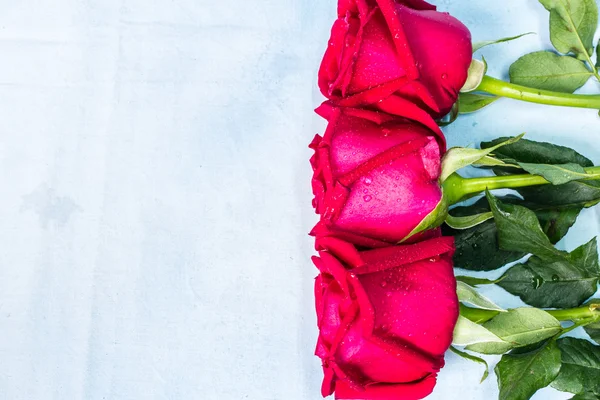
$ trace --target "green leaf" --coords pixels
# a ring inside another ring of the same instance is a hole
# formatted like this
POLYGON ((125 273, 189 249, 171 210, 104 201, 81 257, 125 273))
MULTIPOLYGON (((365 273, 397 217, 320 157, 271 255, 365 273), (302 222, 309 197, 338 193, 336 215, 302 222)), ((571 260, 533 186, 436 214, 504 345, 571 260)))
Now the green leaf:
POLYGON ((590 207, 596 204, 600 201, 600 181, 574 181, 558 186, 546 185, 519 189, 518 192, 528 201, 539 204, 544 204, 548 206, 573 207, 590 207))
MULTIPOLYGON (((446 236, 455 236, 456 250, 454 257, 454 263, 456 267, 477 271, 487 271, 497 269, 510 262, 515 261, 525 256, 526 252, 510 252, 500 249, 497 240, 497 230, 495 221, 491 220, 466 230, 455 230, 443 225, 443 231, 446 236)), ((520 204, 535 212, 544 231, 552 243, 556 243, 565 235, 576 220, 581 208, 569 208, 561 207, 553 208, 525 202, 518 198, 507 196, 502 198, 502 202, 520 204)), ((471 206, 461 206, 453 208, 452 213, 458 216, 487 212, 490 210, 487 199, 483 198, 471 206)))
POLYGON ((598 264, 598 259, 596 239, 595 239, 573 251, 568 259, 551 262, 545 262, 537 257, 531 257, 526 264, 519 264, 512 267, 504 274, 502 279, 498 284, 510 293, 520 297, 526 303, 535 307, 550 308, 567 308, 579 306, 596 292, 600 274, 600 268, 598 264))
MULTIPOLYGON (((467 230, 455 230, 446 225, 442 226, 444 236, 451 236, 455 237, 455 241, 456 251, 454 255, 454 263, 456 267, 477 271, 483 271, 494 270, 508 263, 512 259, 518 259, 525 255, 524 253, 506 252, 500 249, 497 243, 497 231, 495 223, 492 219, 467 230)), ((489 205, 486 198, 482 198, 472 205, 454 207, 452 213, 458 216, 469 215, 473 213, 481 213, 490 211, 489 205)), ((508 200, 505 196, 504 201, 508 200)))
POLYGON ((593 39, 598 23, 598 9, 595 0, 539 0, 542 5, 550 12, 550 38, 555 48, 560 52, 565 54, 570 53, 574 53, 579 59, 584 60, 589 59, 593 52, 593 39))
POLYGON ((569 56, 563 56, 547 51, 540 51, 528 54, 520 58, 511 65, 509 71, 510 81, 516 84, 528 87, 568 93, 572 93, 584 85, 593 74, 582 61, 569 56))
POLYGON ((499 343, 495 342, 472 344, 466 349, 485 354, 502 354, 511 349, 525 346, 536 343, 553 336, 560 332, 562 328, 558 320, 546 312, 535 308, 517 308, 504 313, 499 314, 482 326, 487 329, 506 343, 499 343))
POLYGON ((589 336, 593 340, 597 343, 600 344, 600 321, 595 323, 584 326, 584 329, 589 336))
POLYGON ((475 166, 500 167, 498 166, 507 167, 520 168, 520 166, 515 164, 510 164, 491 156, 486 156, 481 159, 472 165, 475 166))
POLYGON ((483 41, 473 43, 473 54, 482 48, 490 45, 497 44, 510 41, 515 40, 527 35, 534 34, 536 34, 533 32, 528 32, 515 36, 502 38, 497 40, 493 40, 483 41))
POLYGON ((600 68, 600 41, 599 41, 596 47, 596 61, 595 66, 597 69, 600 68))
POLYGON ((551 385, 555 389, 576 394, 589 393, 600 395, 600 347, 592 344, 591 342, 581 339, 566 337, 558 341, 558 345, 560 349, 561 353, 562 366, 557 378, 551 385))
POLYGON ((457 293, 459 301, 465 303, 470 304, 478 308, 489 310, 493 310, 502 312, 506 312, 506 311, 481 294, 475 289, 464 282, 458 281, 457 284, 457 293))
MULTIPOLYGON (((504 159, 516 160, 520 162, 538 164, 566 164, 573 163, 578 164, 583 167, 591 167, 594 165, 592 161, 574 150, 570 148, 545 142, 539 142, 526 139, 525 138, 497 149, 493 152, 497 158, 504 159)), ((481 148, 490 148, 511 138, 509 137, 503 137, 490 141, 481 143, 481 148)))
POLYGON ((497 240, 497 229, 494 221, 490 220, 468 230, 453 230, 443 227, 444 235, 451 236, 455 238, 456 251, 453 258, 455 267, 473 271, 489 271, 497 269, 524 256, 526 253, 518 252, 511 252, 505 251, 499 248, 497 240))
POLYGON ((498 242, 501 249, 509 251, 531 253, 545 260, 553 260, 565 257, 566 253, 557 250, 550 241, 542 229, 538 220, 534 212, 522 206, 502 203, 499 199, 495 198, 489 191, 486 191, 486 196, 490 205, 498 231, 498 242))
POLYGON ((419 233, 429 229, 436 228, 442 225, 447 218, 448 214, 449 205, 446 196, 442 195, 442 197, 439 202, 437 206, 426 216, 422 220, 401 242, 405 242, 413 236, 419 233))
POLYGON ((453 346, 451 346, 449 350, 456 354, 462 358, 484 365, 485 369, 481 379, 479 383, 483 383, 486 380, 489 375, 489 367, 487 363, 484 359, 481 358, 465 352, 459 350, 453 346))
POLYGON ((505 343, 504 341, 484 327, 462 316, 459 316, 453 332, 453 338, 452 343, 453 345, 464 346, 478 344, 488 344, 493 343, 499 345, 506 345, 510 347, 510 345, 505 343))
POLYGON ((487 64, 485 60, 481 61, 476 59, 472 59, 468 71, 468 76, 466 82, 460 90, 461 93, 466 93, 474 91, 481 84, 482 80, 485 75, 487 71, 487 64))
POLYGON ((600 396, 599 395, 595 395, 591 393, 581 393, 583 394, 578 394, 571 398, 570 400, 600 400, 600 396))
POLYGON ((488 95, 472 93, 460 93, 458 102, 459 106, 459 114, 466 114, 475 112, 491 104, 501 97, 488 95))
MULTIPOLYGON (((592 161, 570 148, 543 142, 538 142, 522 139, 517 142, 494 150, 495 157, 504 161, 538 164, 577 164, 584 168, 593 166, 592 161)), ((518 192, 528 201, 535 204, 553 207, 564 207, 569 208, 588 207, 600 201, 600 181, 575 181, 564 184, 559 187, 548 185, 519 189, 518 192)), ((485 148, 491 147, 508 139, 504 137, 490 142, 482 142, 480 147, 485 148)), ((494 172, 501 174, 505 173, 506 168, 495 168, 494 172)))
POLYGON ((542 228, 548 237, 552 244, 556 244, 559 240, 563 238, 576 221, 578 216, 582 209, 582 207, 574 207, 542 209, 536 208, 535 205, 530 205, 526 203, 522 204, 535 211, 542 228))
POLYGON ((448 215, 445 222, 449 226, 454 229, 458 230, 471 228, 493 218, 493 213, 489 212, 482 213, 468 216, 457 217, 450 215, 448 215))
POLYGON ((554 185, 561 185, 573 181, 600 177, 600 174, 588 174, 580 165, 572 163, 566 164, 542 164, 520 163, 519 164, 523 169, 531 174, 542 176, 545 179, 554 185))
POLYGON ((538 390, 547 386, 555 379, 558 374, 561 367, 561 354, 554 340, 550 340, 546 344, 535 350, 526 353, 512 354, 505 354, 495 368, 499 387, 499 400, 527 400, 533 396, 538 390))
POLYGON ((506 141, 495 145, 485 149, 480 149, 457 147, 449 149, 442 160, 442 171, 439 180, 441 184, 452 174, 462 168, 469 166, 487 156, 494 151, 502 147, 521 140, 524 134, 519 135, 519 136, 507 139, 506 141))
POLYGON ((483 278, 479 278, 467 276, 456 276, 456 280, 459 282, 463 282, 471 286, 489 285, 494 284, 500 281, 502 279, 496 280, 491 280, 483 278))

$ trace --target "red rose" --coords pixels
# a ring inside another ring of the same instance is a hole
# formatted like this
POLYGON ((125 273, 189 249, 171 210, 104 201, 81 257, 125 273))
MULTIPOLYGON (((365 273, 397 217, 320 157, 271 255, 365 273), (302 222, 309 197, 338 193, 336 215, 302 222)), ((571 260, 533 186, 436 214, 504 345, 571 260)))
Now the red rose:
POLYGON ((463 24, 448 14, 435 11, 435 7, 421 0, 339 0, 338 18, 333 27, 329 44, 319 72, 319 86, 322 94, 340 106, 358 107, 371 106, 391 114, 409 117, 407 108, 413 108, 417 105, 437 118, 447 115, 456 101, 460 89, 464 85, 472 58, 472 48, 470 32, 463 24))
POLYGON ((326 396, 335 392, 338 399, 407 400, 424 398, 433 390, 437 373, 444 363, 444 353, 451 344, 453 331, 458 315, 458 302, 452 265, 453 237, 438 238, 410 245, 388 247, 374 250, 360 251, 350 244, 335 238, 317 238, 317 246, 321 251, 313 260, 320 272, 315 284, 316 307, 320 332, 316 353, 323 360, 324 378, 321 393, 326 396))
POLYGON ((323 105, 316 111, 330 121, 323 138, 316 136, 310 147, 316 151, 311 161, 314 172, 313 181, 314 205, 322 220, 313 233, 326 232, 362 246, 379 247, 400 242, 408 236, 442 201, 442 191, 438 182, 440 171, 441 132, 432 130, 416 122, 392 117, 386 114, 356 109, 338 108, 323 105))

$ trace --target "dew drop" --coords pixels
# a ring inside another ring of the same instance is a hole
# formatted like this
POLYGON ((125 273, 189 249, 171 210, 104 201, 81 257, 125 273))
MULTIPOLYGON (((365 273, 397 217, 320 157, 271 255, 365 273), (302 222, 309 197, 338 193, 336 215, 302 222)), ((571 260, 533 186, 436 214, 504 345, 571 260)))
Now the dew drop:
POLYGON ((444 72, 441 76, 442 79, 447 79, 448 75, 445 73, 444 72))
POLYGON ((368 192, 368 189, 364 189, 363 192, 365 194, 369 193, 368 192))
POLYGON ((401 177, 397 176, 396 175, 395 180, 399 180, 400 178, 401 177))
POLYGON ((534 289, 538 289, 542 284, 543 283, 543 279, 539 276, 535 276, 532 280, 532 285, 534 289))
POLYGON ((387 286, 387 282, 386 281, 382 281, 380 285, 381 285, 382 289, 383 288, 387 286))
POLYGON ((370 202, 372 200, 372 196, 368 195, 365 195, 363 198, 365 202, 370 202))
POLYGON ((557 275, 553 275, 552 277, 552 281, 556 282, 560 281, 560 277, 557 275))
POLYGON ((364 182, 366 185, 370 185, 372 183, 372 179, 368 177, 367 176, 364 180, 364 182))

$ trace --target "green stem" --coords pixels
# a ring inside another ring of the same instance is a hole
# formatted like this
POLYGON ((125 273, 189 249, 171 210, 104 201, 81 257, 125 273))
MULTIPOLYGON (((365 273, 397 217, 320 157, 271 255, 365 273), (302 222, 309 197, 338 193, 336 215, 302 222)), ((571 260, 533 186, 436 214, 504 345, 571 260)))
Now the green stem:
MULTIPOLYGON (((539 175, 525 174, 521 174, 501 176, 493 176, 473 178, 464 178, 454 172, 443 184, 444 193, 448 200, 449 204, 455 204, 487 190, 506 189, 513 189, 549 184, 551 183, 539 175)), ((581 180, 596 180, 600 179, 600 165, 593 167, 585 168, 586 173, 595 175, 581 180)))
MULTIPOLYGON (((575 322, 588 320, 591 322, 600 319, 600 304, 592 304, 570 309, 552 310, 544 310, 547 312, 558 320, 561 321, 571 321, 575 322)), ((500 313, 498 311, 488 310, 470 307, 460 304, 460 314, 464 317, 476 323, 483 323, 493 318, 500 313)))
POLYGON ((531 88, 510 83, 490 77, 485 75, 480 85, 474 90, 484 92, 498 96, 524 101, 541 104, 582 108, 588 108, 600 110, 600 95, 582 95, 557 92, 531 88))
POLYGON ((600 317, 600 305, 593 303, 595 304, 581 306, 581 307, 571 309, 553 310, 545 310, 550 314, 560 321, 567 321, 565 320, 575 321, 592 319, 596 319, 600 317))

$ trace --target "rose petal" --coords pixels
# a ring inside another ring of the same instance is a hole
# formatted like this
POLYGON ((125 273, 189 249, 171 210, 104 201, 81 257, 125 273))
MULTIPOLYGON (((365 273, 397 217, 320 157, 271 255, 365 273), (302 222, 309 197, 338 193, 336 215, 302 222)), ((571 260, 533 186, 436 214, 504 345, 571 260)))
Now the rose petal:
POLYGON ((367 386, 363 391, 354 389, 345 382, 341 381, 337 382, 336 387, 336 394, 335 398, 339 400, 406 400, 417 400, 422 399, 431 394, 436 383, 436 379, 435 375, 431 375, 424 379, 413 383, 397 384, 378 384, 367 386))

